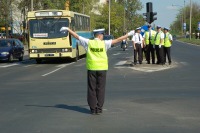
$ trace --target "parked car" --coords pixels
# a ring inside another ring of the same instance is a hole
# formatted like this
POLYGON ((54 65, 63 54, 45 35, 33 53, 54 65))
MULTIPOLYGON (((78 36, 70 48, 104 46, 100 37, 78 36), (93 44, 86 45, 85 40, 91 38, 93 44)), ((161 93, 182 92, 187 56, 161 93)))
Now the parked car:
POLYGON ((17 39, 10 38, 8 39, 0 39, 0 60, 3 61, 7 61, 11 62, 15 59, 19 59, 17 60, 21 61, 23 60, 24 50, 24 46, 22 42, 17 39))

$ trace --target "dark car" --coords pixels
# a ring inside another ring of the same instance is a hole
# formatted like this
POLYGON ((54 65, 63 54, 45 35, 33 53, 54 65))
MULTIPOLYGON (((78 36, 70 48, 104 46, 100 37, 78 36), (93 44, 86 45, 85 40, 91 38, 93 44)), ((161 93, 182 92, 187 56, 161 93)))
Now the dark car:
POLYGON ((13 39, 9 38, 10 39, 0 39, 0 60, 3 61, 7 61, 11 62, 15 59, 19 59, 19 61, 22 61, 23 59, 24 51, 24 47, 22 42, 17 39, 13 39))
POLYGON ((113 35, 104 35, 103 38, 103 40, 109 40, 114 39, 113 35))
MULTIPOLYGON (((114 36, 112 35, 104 35, 103 38, 103 40, 109 40, 114 39, 114 36)), ((111 45, 112 48, 114 45, 111 45)))

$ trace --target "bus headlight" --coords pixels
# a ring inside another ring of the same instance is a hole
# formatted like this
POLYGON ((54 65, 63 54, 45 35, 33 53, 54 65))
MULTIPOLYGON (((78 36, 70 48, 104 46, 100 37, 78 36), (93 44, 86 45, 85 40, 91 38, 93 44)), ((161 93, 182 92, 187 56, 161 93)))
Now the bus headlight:
POLYGON ((37 50, 31 50, 32 53, 37 53, 37 50))
POLYGON ((62 49, 62 52, 68 52, 68 49, 62 49))

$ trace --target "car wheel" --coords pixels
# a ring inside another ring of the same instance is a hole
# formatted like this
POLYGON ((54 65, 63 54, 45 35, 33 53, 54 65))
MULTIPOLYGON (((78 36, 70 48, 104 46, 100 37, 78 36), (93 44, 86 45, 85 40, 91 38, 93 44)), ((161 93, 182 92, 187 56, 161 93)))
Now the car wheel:
POLYGON ((13 62, 13 54, 10 54, 8 61, 11 62, 13 62))
POLYGON ((22 52, 19 58, 19 61, 23 61, 23 55, 22 52))

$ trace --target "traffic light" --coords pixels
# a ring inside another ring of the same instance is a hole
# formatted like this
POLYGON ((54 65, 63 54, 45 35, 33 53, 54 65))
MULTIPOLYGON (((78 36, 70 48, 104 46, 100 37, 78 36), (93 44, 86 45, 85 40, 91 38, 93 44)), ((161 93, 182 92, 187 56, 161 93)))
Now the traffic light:
POLYGON ((157 12, 150 12, 150 22, 151 24, 154 20, 158 20, 156 19, 158 18, 153 16, 157 15, 157 12))
POLYGON ((150 23, 151 19, 150 16, 150 12, 146 12, 148 13, 143 13, 144 16, 146 16, 146 18, 144 18, 146 22, 150 23))
POLYGON ((155 20, 157 20, 157 18, 153 16, 157 15, 157 12, 153 12, 153 7, 151 2, 147 2, 149 3, 146 3, 146 13, 143 13, 143 15, 147 17, 145 18, 146 22, 148 22, 150 24, 155 20))

